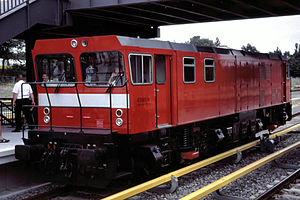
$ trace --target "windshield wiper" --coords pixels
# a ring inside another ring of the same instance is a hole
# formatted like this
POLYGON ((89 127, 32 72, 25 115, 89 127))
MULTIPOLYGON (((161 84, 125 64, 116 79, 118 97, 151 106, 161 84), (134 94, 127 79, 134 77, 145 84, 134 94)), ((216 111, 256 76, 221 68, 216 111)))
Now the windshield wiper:
POLYGON ((56 89, 55 89, 54 93, 58 93, 59 91, 59 89, 61 85, 65 78, 65 72, 63 72, 62 76, 61 74, 62 79, 57 85, 56 89))
POLYGON ((120 73, 116 76, 115 81, 114 79, 111 83, 110 82, 106 91, 106 93, 110 93, 112 88, 117 85, 120 80, 122 80, 122 78, 124 74, 125 73, 120 73))

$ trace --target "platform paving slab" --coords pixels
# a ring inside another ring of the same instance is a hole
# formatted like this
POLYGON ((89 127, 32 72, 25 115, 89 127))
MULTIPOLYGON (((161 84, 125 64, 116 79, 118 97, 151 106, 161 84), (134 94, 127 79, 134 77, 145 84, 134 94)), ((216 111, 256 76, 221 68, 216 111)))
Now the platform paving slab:
MULTIPOLYGON (((0 143, 0 165, 3 164, 10 162, 16 161, 15 157, 14 159, 15 149, 15 145, 18 145, 23 144, 22 137, 22 131, 18 132, 13 132, 11 131, 15 129, 11 127, 3 125, 2 128, 2 137, 11 141, 7 142, 8 143, 0 143)), ((24 135, 26 139, 27 137, 28 130, 25 130, 24 135)))

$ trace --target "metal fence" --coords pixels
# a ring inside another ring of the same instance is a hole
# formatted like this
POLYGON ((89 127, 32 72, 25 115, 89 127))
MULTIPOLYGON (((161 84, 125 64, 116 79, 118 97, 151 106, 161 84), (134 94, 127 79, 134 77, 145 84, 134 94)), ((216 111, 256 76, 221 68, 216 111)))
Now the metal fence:
POLYGON ((24 4, 26 4, 27 0, 0 0, 0 15, 4 14, 24 4))
POLYGON ((0 98, 0 113, 1 121, 2 125, 10 125, 14 126, 15 122, 15 114, 13 106, 13 102, 12 98, 0 98))

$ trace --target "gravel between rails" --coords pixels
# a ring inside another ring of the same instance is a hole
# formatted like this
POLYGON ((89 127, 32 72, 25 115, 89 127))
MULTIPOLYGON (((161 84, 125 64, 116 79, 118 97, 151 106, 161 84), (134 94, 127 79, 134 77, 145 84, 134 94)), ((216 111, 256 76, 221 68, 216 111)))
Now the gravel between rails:
MULTIPOLYGON (((268 155, 268 153, 262 153, 255 149, 250 149, 243 153, 243 159, 237 164, 234 163, 235 156, 223 160, 200 169, 184 176, 178 178, 179 180, 179 187, 173 194, 165 193, 157 193, 154 188, 147 191, 129 198, 131 200, 145 199, 150 200, 172 200, 179 199, 219 179, 268 155)), ((224 187, 220 190, 222 194, 248 199, 253 199, 266 190, 270 185, 274 185, 278 180, 280 178, 287 175, 290 171, 289 169, 282 169, 272 162, 259 168, 224 187)), ((300 133, 290 133, 281 137, 281 141, 275 146, 275 152, 294 143, 300 140, 300 133)), ((279 162, 292 164, 300 166, 300 150, 297 149, 275 160, 279 162)), ((298 116, 284 126, 275 131, 281 130, 292 125, 300 122, 300 117, 298 116)), ((202 199, 214 199, 212 195, 208 195, 202 199)))
POLYGON ((37 195, 38 195, 56 190, 64 187, 65 186, 58 184, 54 184, 49 182, 47 183, 46 183, 32 187, 28 189, 25 189, 11 193, 12 194, 5 195, 0 197, 0 200, 16 200, 29 199, 33 198, 37 195))

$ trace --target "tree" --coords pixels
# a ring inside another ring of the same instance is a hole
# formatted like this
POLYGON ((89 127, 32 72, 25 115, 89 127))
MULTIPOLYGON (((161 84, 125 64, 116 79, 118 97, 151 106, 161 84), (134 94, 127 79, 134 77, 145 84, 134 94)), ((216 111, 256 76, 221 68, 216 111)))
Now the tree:
POLYGON ((216 41, 214 44, 214 41, 206 38, 201 39, 200 36, 193 36, 193 37, 189 39, 191 40, 185 43, 196 45, 194 46, 203 46, 216 47, 220 45, 221 44, 218 37, 217 39, 216 37, 216 41))
POLYGON ((286 59, 290 59, 291 57, 291 55, 289 51, 285 51, 283 54, 282 52, 279 48, 278 46, 276 49, 277 50, 272 51, 274 52, 270 52, 268 53, 277 54, 281 56, 286 59))
POLYGON ((216 37, 216 39, 215 43, 214 43, 216 47, 220 47, 221 45, 221 43, 218 37, 216 37))
POLYGON ((259 52, 256 48, 256 47, 251 45, 251 44, 248 43, 245 47, 244 45, 240 48, 243 50, 247 52, 255 53, 259 53, 259 52))
POLYGON ((275 51, 273 53, 277 54, 282 55, 282 53, 280 49, 279 48, 278 46, 275 51))
POLYGON ((5 64, 8 65, 9 65, 9 60, 14 60, 14 62, 18 62, 20 66, 21 65, 25 59, 25 43, 21 40, 12 39, 0 45, 0 58, 2 58, 2 65, 1 76, 1 80, 4 81, 5 71, 5 64))
POLYGON ((290 58, 289 60, 290 64, 290 70, 291 76, 296 77, 300 77, 300 47, 298 43, 295 44, 295 49, 294 53, 290 58))
POLYGON ((291 55, 289 51, 285 51, 282 55, 284 58, 289 59, 291 58, 291 55))

